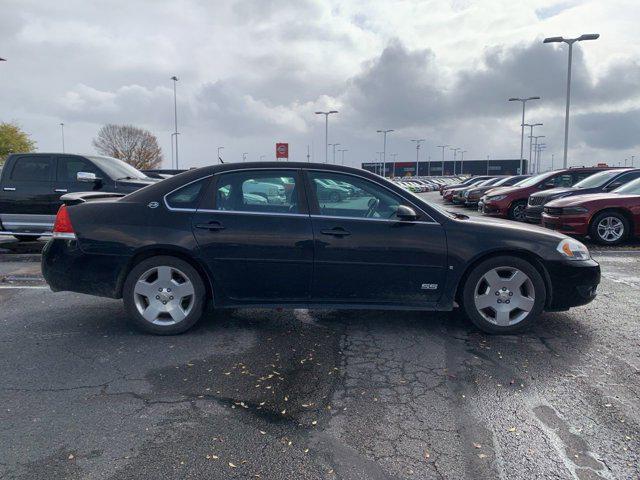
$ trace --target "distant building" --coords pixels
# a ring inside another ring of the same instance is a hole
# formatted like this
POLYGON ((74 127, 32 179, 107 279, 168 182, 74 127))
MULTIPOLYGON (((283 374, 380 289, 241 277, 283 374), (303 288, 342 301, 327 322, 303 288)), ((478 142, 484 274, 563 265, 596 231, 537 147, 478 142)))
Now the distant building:
MULTIPOLYGON (((497 175, 514 175, 519 173, 520 163, 520 159, 465 159, 464 162, 458 161, 455 162, 455 174, 480 175, 494 174, 497 175)), ((454 161, 450 160, 444 162, 444 173, 442 173, 442 162, 438 161, 424 162, 419 162, 418 167, 418 176, 443 175, 454 175, 454 161)), ((396 176, 401 177, 416 176, 416 162, 387 162, 386 167, 385 176, 396 176)), ((382 164, 377 162, 361 163, 364 170, 381 174, 382 164)), ((528 168, 528 163, 525 159, 523 162, 523 168, 526 174, 528 168)))

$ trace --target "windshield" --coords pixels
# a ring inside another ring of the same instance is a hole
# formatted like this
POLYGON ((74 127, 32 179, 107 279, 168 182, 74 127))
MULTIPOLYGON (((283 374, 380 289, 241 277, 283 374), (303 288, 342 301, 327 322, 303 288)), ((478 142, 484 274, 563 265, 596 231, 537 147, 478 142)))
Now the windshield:
POLYGON ((536 175, 525 180, 516 185, 526 187, 535 185, 542 180, 550 177, 557 173, 558 172, 546 172, 548 173, 544 173, 536 175))
MULTIPOLYGON (((506 177, 498 180, 494 185, 495 186, 500 186, 504 184, 510 180, 512 180, 513 177, 506 177)), ((521 181, 514 184, 515 185, 519 184, 522 180, 521 181)))
POLYGON ((123 161, 112 157, 105 157, 91 156, 90 159, 102 170, 110 177, 115 180, 118 179, 125 179, 129 178, 134 179, 141 179, 148 180, 149 178, 141 172, 123 161))
POLYGON ((592 175, 576 183, 574 187, 579 189, 588 188, 593 188, 602 186, 614 177, 620 174, 620 170, 607 170, 592 175))
POLYGON ((640 195, 640 178, 628 183, 614 190, 613 189, 613 193, 619 194, 630 195, 640 195))

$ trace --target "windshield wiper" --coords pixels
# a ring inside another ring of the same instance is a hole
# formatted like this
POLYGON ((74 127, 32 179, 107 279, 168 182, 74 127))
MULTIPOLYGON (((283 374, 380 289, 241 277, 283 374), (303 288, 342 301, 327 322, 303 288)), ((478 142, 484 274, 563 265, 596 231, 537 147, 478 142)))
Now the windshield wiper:
POLYGON ((125 177, 117 178, 116 181, 125 180, 133 180, 137 179, 135 177, 127 176, 125 177))

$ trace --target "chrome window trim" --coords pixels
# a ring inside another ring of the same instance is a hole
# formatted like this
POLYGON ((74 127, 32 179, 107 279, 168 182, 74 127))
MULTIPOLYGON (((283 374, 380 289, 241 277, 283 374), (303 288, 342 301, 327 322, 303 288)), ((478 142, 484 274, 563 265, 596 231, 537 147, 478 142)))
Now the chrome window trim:
POLYGON ((292 217, 310 217, 310 215, 305 213, 299 213, 277 212, 269 212, 247 211, 225 210, 203 209, 198 209, 197 212, 200 213, 240 214, 254 215, 269 216, 292 217))
POLYGON ((414 221, 405 221, 395 218, 386 219, 380 218, 354 217, 341 216, 319 215, 311 215, 311 218, 318 219, 328 219, 345 220, 368 221, 385 222, 396 223, 403 222, 409 224, 422 224, 441 225, 437 222, 433 221, 434 222, 416 220, 414 221))
POLYGON ((194 212, 198 209, 186 208, 181 208, 171 207, 168 202, 167 199, 168 196, 177 191, 192 184, 205 179, 210 178, 214 175, 210 174, 199 178, 187 183, 180 186, 174 189, 167 193, 163 197, 163 202, 166 208, 171 211, 194 212))

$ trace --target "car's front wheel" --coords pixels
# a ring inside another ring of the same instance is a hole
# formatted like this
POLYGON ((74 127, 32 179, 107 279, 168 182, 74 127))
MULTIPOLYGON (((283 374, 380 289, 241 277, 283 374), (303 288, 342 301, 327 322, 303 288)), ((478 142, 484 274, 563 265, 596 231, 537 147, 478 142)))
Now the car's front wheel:
POLYGON ((526 219, 525 213, 526 209, 526 201, 515 201, 509 209, 508 216, 510 220, 520 221, 524 222, 526 219))
POLYGON ((183 333, 197 323, 203 314, 206 292, 201 276, 189 263, 179 258, 168 256, 156 256, 144 260, 133 267, 126 279, 123 290, 123 301, 131 322, 138 328, 147 332, 162 335, 167 335, 183 333))
POLYGON ((622 214, 612 211, 605 211, 596 215, 591 223, 590 230, 590 237, 595 241, 604 245, 616 245, 622 243, 627 237, 629 233, 629 222, 622 214))
POLYGON ((537 269, 529 262, 518 257, 508 256, 501 256, 488 259, 479 264, 469 273, 463 288, 463 307, 467 315, 476 326, 487 333, 502 334, 514 333, 531 325, 542 311, 546 300, 546 289, 544 281, 537 269))

